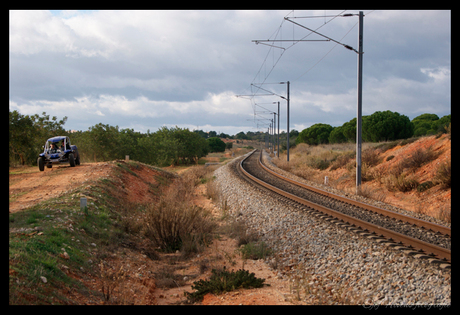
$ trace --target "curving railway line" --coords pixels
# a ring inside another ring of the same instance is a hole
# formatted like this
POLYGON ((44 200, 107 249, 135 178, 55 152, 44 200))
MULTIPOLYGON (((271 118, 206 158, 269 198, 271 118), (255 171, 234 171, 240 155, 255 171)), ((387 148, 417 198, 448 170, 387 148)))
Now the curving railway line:
POLYGON ((255 154, 259 150, 255 150, 238 163, 237 170, 240 175, 248 181, 261 188, 266 190, 280 198, 286 200, 296 206, 321 216, 328 220, 347 227, 357 233, 380 242, 385 242, 392 246, 419 258, 424 258, 441 265, 442 268, 450 268, 451 256, 451 232, 450 228, 363 203, 327 192, 287 178, 267 168, 262 162, 262 152, 255 154))

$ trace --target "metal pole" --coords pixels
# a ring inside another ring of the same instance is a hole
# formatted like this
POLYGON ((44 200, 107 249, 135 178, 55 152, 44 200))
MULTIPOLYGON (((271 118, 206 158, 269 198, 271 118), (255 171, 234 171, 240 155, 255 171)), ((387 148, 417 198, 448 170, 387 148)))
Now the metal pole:
POLYGON ((273 151, 273 140, 272 136, 273 126, 273 121, 271 118, 271 122, 269 126, 269 144, 271 141, 271 146, 269 148, 269 152, 272 153, 273 151))
POLYGON ((358 53, 358 82, 357 91, 358 95, 357 110, 357 118, 356 141, 356 193, 359 194, 360 193, 361 179, 361 166, 362 134, 362 82, 363 60, 363 13, 361 10, 359 13, 359 31, 358 46, 359 44, 358 53))
POLYGON ((287 81, 287 160, 289 163, 289 126, 290 108, 290 83, 291 82, 287 81))
POLYGON ((278 145, 277 156, 279 159, 279 134, 280 118, 280 103, 278 100, 278 135, 277 143, 278 145))
POLYGON ((275 136, 276 126, 276 114, 277 113, 273 112, 273 154, 275 154, 275 150, 276 140, 275 136))

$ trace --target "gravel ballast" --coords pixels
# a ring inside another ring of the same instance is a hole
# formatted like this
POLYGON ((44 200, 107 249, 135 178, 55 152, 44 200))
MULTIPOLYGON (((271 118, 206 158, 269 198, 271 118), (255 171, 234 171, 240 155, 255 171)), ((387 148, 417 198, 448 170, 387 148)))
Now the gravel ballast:
POLYGON ((451 306, 451 270, 444 269, 423 259, 419 259, 350 231, 343 227, 319 218, 293 206, 269 196, 237 176, 234 170, 241 157, 214 171, 215 182, 218 186, 223 199, 227 201, 228 211, 231 216, 244 222, 248 228, 257 233, 263 241, 273 249, 275 255, 268 258, 266 262, 276 267, 279 277, 290 281, 293 293, 300 299, 313 304, 425 305, 434 305, 451 306))

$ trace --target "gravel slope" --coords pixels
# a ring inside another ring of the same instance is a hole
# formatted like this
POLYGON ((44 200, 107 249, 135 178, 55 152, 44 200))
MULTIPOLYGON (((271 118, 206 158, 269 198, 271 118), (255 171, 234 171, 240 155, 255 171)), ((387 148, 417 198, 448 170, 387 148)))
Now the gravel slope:
POLYGON ((337 225, 306 214, 296 208, 266 196, 258 190, 249 186, 245 181, 237 177, 232 169, 241 157, 215 171, 215 180, 228 204, 230 214, 245 223, 260 235, 262 240, 275 250, 276 256, 268 259, 267 263, 276 264, 279 277, 288 278, 292 284, 292 291, 298 290, 300 299, 313 304, 332 304, 409 305, 414 304, 451 306, 451 271, 440 268, 436 265, 420 259, 416 259, 404 253, 363 237, 337 225))

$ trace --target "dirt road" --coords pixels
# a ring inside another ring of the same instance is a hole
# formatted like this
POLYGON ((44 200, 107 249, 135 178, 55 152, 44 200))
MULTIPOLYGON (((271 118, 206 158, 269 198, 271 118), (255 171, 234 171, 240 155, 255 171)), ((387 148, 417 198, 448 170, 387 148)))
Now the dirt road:
POLYGON ((30 167, 10 168, 9 177, 9 212, 12 213, 31 206, 37 203, 56 196, 89 180, 93 180, 99 177, 108 175, 110 170, 114 164, 105 162, 97 163, 83 163, 75 167, 70 167, 69 165, 53 166, 53 168, 45 168, 45 171, 40 172, 38 167, 30 167))

